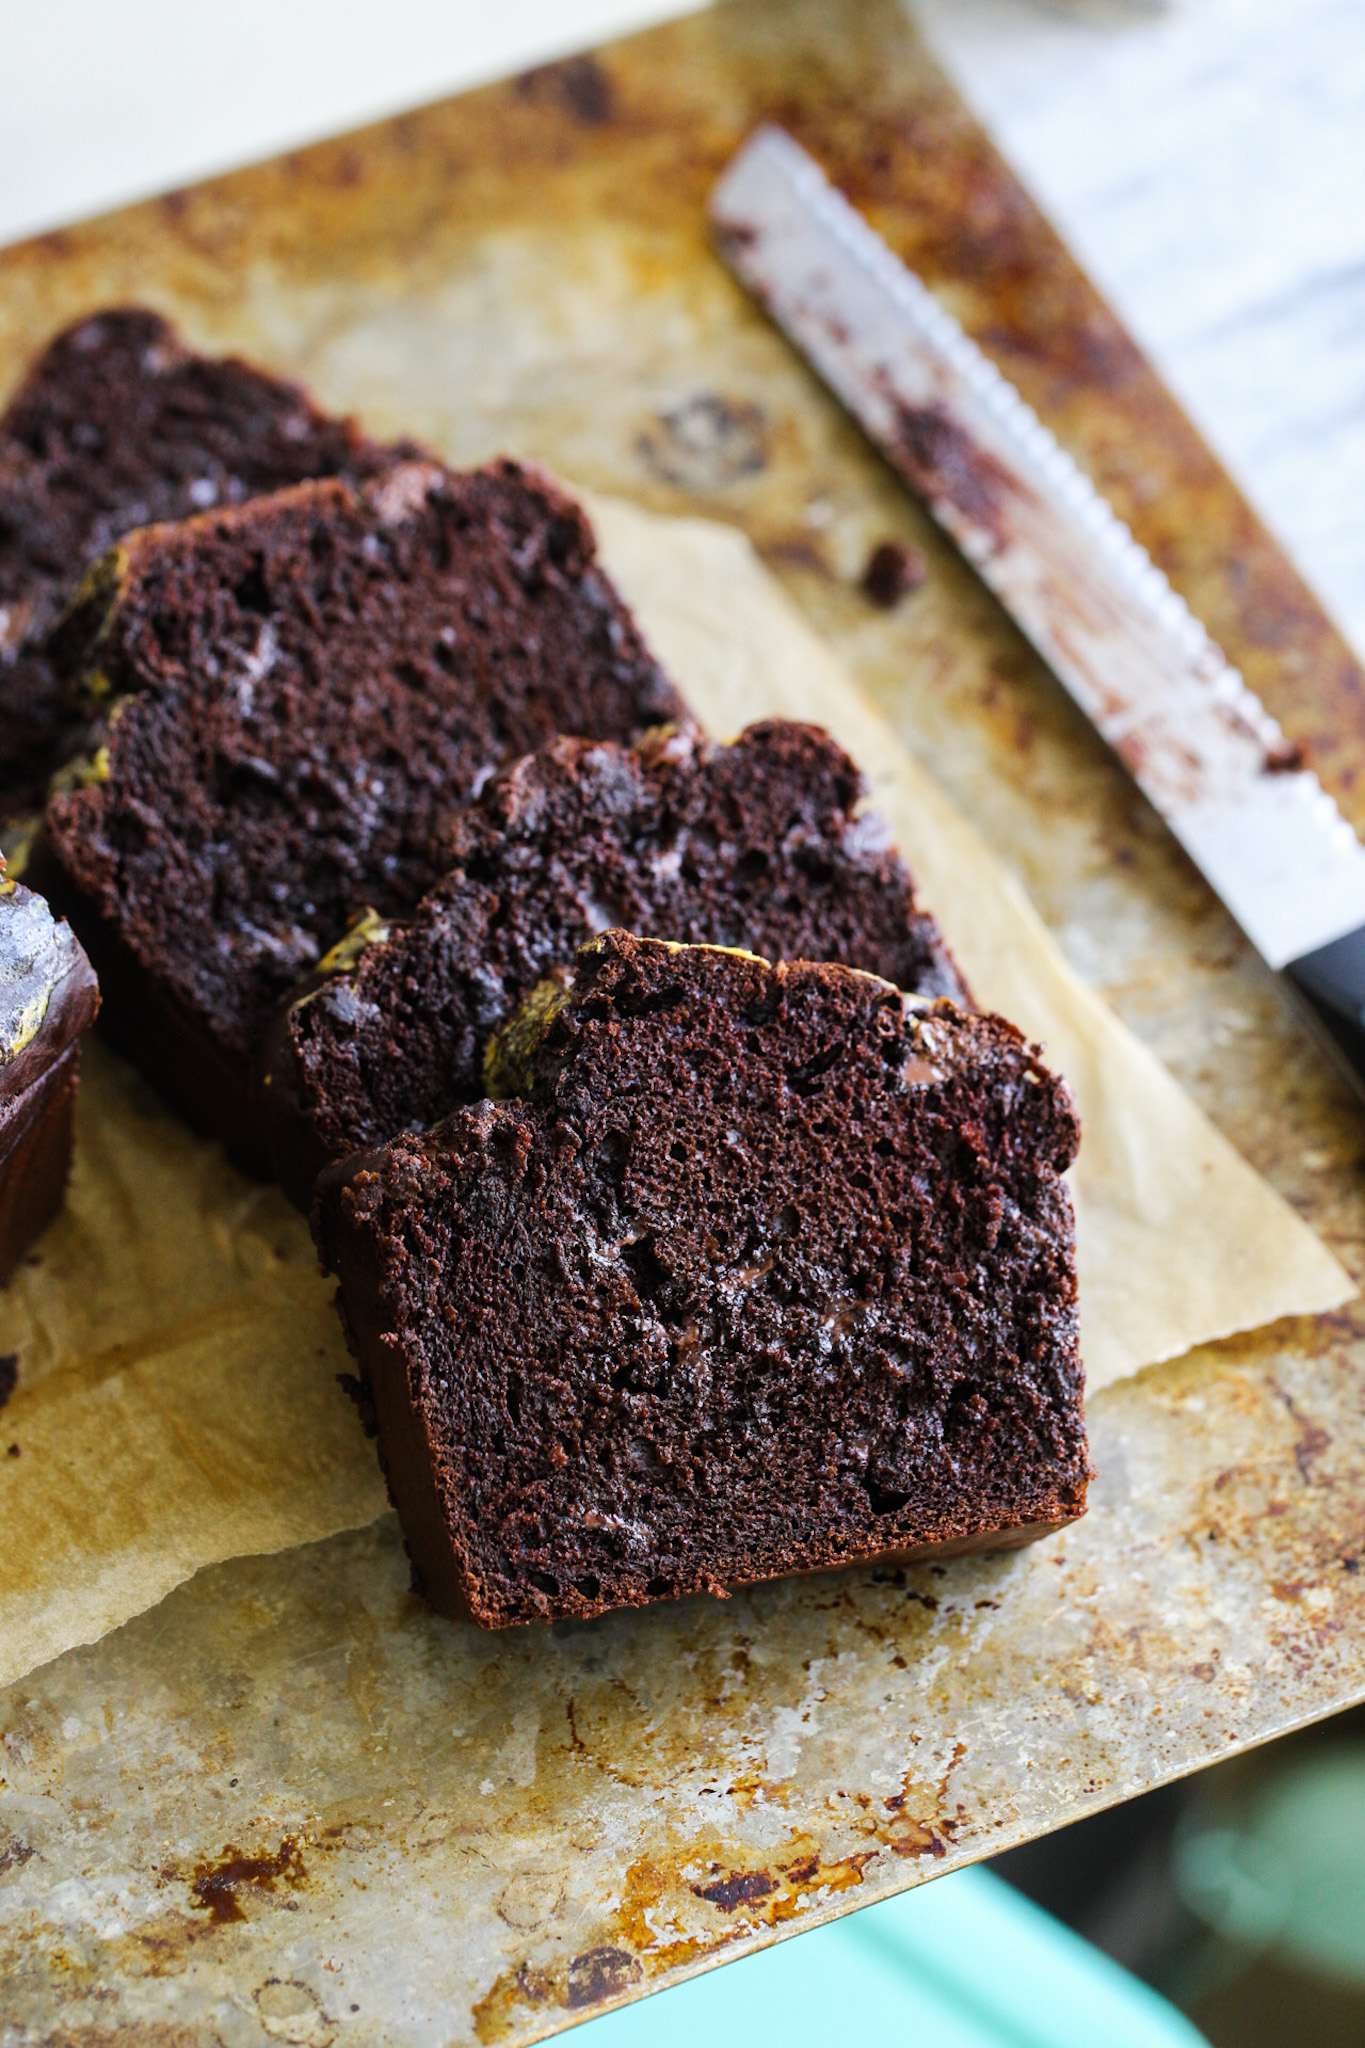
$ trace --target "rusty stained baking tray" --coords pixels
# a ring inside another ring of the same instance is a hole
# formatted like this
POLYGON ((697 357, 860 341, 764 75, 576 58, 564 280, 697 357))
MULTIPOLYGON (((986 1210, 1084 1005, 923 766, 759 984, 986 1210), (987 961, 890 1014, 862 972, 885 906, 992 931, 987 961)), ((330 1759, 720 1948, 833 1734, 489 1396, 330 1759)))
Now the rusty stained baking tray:
MULTIPOLYGON (((486 1636, 432 1620, 411 1596, 395 1524, 207 1572, 118 1633, 27 1678, 1 1701, 0 1960, 7 2041, 424 2044, 521 2041, 1004 1847, 1365 1697, 1365 1325, 1358 1310, 1233 1340, 1100 1393, 1090 1409, 1098 1480, 1087 1520, 1028 1553, 893 1572, 866 1570, 603 1620, 486 1636)), ((1025 882, 1074 961, 1357 1273, 1365 1211, 1361 1121, 1202 882, 1010 625, 707 251, 702 202, 723 161, 760 116, 784 121, 948 303, 1080 459, 1316 765, 1357 827, 1365 825, 1363 678, 1345 646, 890 4, 880 0, 738 0, 675 26, 0 255, 0 372, 8 381, 58 324, 109 300, 150 298, 208 346, 240 346, 309 377, 323 398, 469 461, 503 448, 543 456, 585 483, 741 524, 904 734, 1025 882), (870 543, 899 533, 925 550, 930 580, 897 614, 876 613, 855 586, 870 543)))

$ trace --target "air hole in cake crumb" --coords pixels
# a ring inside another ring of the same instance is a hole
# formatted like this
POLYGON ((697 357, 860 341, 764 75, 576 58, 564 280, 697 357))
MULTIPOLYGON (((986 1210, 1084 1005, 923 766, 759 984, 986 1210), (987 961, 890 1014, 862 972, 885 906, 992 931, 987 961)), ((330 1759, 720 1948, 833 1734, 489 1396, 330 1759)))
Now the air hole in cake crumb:
POLYGON ((753 848, 742 855, 736 864, 735 871, 736 879, 742 883, 756 882, 763 878, 769 867, 768 855, 761 849, 753 848))
POLYGON ((514 1426, 519 1426, 522 1418, 522 1410, 521 1389, 518 1381, 514 1379, 508 1382, 506 1393, 506 1406, 508 1414, 514 1426))
POLYGON ((895 1152, 894 1142, 888 1137, 884 1136, 875 1141, 873 1149, 876 1154, 883 1157, 890 1156, 895 1152))
POLYGON ((954 1383, 947 1406, 947 1426, 949 1431, 955 1433, 973 1426, 989 1412, 977 1381, 964 1379, 954 1383))
POLYGON ((664 1577, 654 1577, 648 1581, 646 1589, 649 1598, 673 1598, 674 1589, 672 1581, 664 1577))
POLYGON ((669 1149, 669 1158, 678 1163, 686 1163, 690 1156, 689 1149, 686 1145, 680 1142, 676 1142, 669 1149))
POLYGON ((263 562, 259 559, 241 580, 234 591, 235 601, 242 610, 262 616, 268 615, 272 609, 270 597, 264 574, 263 562))
POLYGON ((559 1581, 552 1575, 540 1572, 533 1572, 529 1575, 532 1585, 542 1592, 550 1596, 557 1596, 559 1592, 559 1581))
POLYGON ((833 865, 828 855, 815 847, 804 846, 797 849, 794 862, 810 880, 818 884, 827 884, 832 880, 834 872, 833 865))
POLYGON ((669 1272, 657 1253, 655 1235, 647 1230, 639 1239, 622 1247, 622 1257, 630 1272, 637 1292, 642 1302, 655 1300, 671 1278, 669 1272))
POLYGON ((897 1512, 907 1504, 911 1496, 909 1492, 886 1488, 870 1476, 863 1481, 874 1514, 879 1516, 897 1512))
POLYGON ((678 1007, 685 1000, 685 991, 680 983, 671 983, 635 996, 618 995, 615 1006, 620 1015, 631 1018, 663 1013, 678 1007))
POLYGON ((629 1132, 623 1129, 615 1129, 607 1132, 598 1147, 598 1163, 608 1178, 619 1180, 630 1155, 631 1139, 629 1132))
POLYGON ((800 1216, 798 1210, 790 1203, 780 1209, 774 1223, 772 1235, 777 1239, 787 1239, 795 1237, 800 1227, 800 1216))
POLYGON ((586 1599, 590 1601, 596 1601, 600 1596, 601 1588, 600 1579, 590 1574, 575 1578, 574 1584, 577 1591, 586 1599))
POLYGON ((787 1070, 787 1082, 794 1092, 805 1095, 813 1092, 819 1081, 838 1061, 842 1048, 841 1043, 837 1041, 808 1060, 787 1070))
POLYGON ((744 1024, 751 1028, 756 1028, 770 1021, 782 1006, 783 994, 781 983, 775 983, 760 999, 745 1006, 740 1013, 744 1024))

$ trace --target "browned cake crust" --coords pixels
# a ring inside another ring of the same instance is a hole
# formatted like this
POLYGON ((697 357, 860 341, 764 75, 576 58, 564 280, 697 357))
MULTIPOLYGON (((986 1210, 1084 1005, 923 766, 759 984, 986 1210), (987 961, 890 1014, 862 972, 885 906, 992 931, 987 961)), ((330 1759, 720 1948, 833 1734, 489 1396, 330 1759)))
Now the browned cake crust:
POLYGON ((1089 1471, 1078 1351, 1072 1217, 1063 1174, 1080 1135, 1070 1096, 1011 1025, 940 1002, 921 1006, 878 979, 835 966, 789 965, 608 933, 580 951, 574 984, 529 1043, 526 1097, 463 1108, 438 1129, 326 1170, 314 1219, 377 1419, 380 1448, 419 1584, 437 1609, 491 1626, 606 1610, 855 1560, 1020 1543, 1083 1513, 1089 1471))
POLYGON ((71 1157, 74 1105, 79 1077, 79 1033, 93 1020, 99 1001, 94 974, 68 926, 54 919, 44 899, 5 877, 0 861, 0 1283, 8 1278, 20 1258, 61 1207, 71 1157))
POLYGON ((57 335, 36 361, 0 421, 0 819, 41 806, 50 772, 78 741, 84 725, 79 709, 68 702, 45 648, 46 635, 88 564, 129 529, 244 500, 315 476, 367 475, 394 457, 365 438, 352 422, 320 414, 301 389, 236 358, 214 359, 194 353, 159 314, 137 307, 106 310, 57 335))
POLYGON ((336 480, 302 485, 238 509, 132 534, 98 565, 51 642, 55 659, 109 705, 97 752, 74 787, 52 797, 34 870, 80 932, 105 986, 106 1024, 120 1046, 206 1130, 254 1165, 265 1163, 252 1056, 276 1005, 368 905, 388 916, 411 910, 447 864, 441 827, 495 767, 567 729, 628 740, 660 719, 687 715, 596 561, 593 534, 581 509, 537 472, 501 461, 465 475, 432 463, 402 463, 357 487, 336 480))
POLYGON ((342 958, 276 1020, 267 1041, 267 1105, 276 1177, 305 1208, 322 1165, 405 1130, 422 1129, 485 1093, 484 1058, 488 1039, 539 980, 567 969, 578 946, 608 924, 659 937, 749 948, 766 956, 828 960, 868 969, 916 993, 968 998, 934 920, 916 905, 913 885, 876 816, 859 809, 864 789, 857 769, 829 735, 811 726, 771 720, 723 747, 690 731, 662 728, 632 747, 561 738, 500 776, 460 820, 450 847, 457 864, 427 896, 414 917, 342 946, 342 958))

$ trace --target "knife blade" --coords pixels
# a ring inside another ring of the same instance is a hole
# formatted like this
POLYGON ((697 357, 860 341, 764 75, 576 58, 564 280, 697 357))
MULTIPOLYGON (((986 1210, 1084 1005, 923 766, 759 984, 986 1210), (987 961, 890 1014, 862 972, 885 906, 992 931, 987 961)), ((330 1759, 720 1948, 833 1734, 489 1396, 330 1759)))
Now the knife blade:
POLYGON ((712 233, 725 260, 930 510, 1142 788, 1268 965, 1280 973, 1348 1078, 1365 1095, 1365 848, 1281 729, 1081 469, 950 313, 829 182, 819 165, 782 129, 766 125, 751 136, 714 187, 709 208, 712 233))

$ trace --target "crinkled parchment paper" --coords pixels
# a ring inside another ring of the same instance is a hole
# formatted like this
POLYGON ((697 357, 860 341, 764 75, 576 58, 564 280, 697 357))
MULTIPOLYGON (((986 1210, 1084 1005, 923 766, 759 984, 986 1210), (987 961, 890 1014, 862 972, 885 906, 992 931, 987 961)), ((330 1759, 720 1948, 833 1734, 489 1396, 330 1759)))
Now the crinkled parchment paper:
MULTIPOLYGON (((373 1454, 335 1377, 348 1366, 327 1283, 317 1274, 306 1227, 277 1192, 243 1180, 96 1042, 88 1046, 69 1205, 0 1299, 0 1354, 18 1354, 19 1386, 0 1418, 0 1684, 120 1624, 204 1565, 238 1554, 281 1549, 371 1521, 387 1505, 373 1454)), ((710 524, 661 520, 616 502, 594 503, 604 556, 665 663, 712 732, 728 737, 756 718, 780 714, 827 724, 856 758, 980 999, 1025 1027, 1076 1089, 1086 1132, 1075 1174, 1084 1349, 1091 1388, 1215 1337, 1285 1315, 1326 1310, 1352 1297, 1352 1282, 1310 1231, 1222 1139, 1162 1067, 1077 980, 1020 891, 801 619, 737 533, 710 524)))

